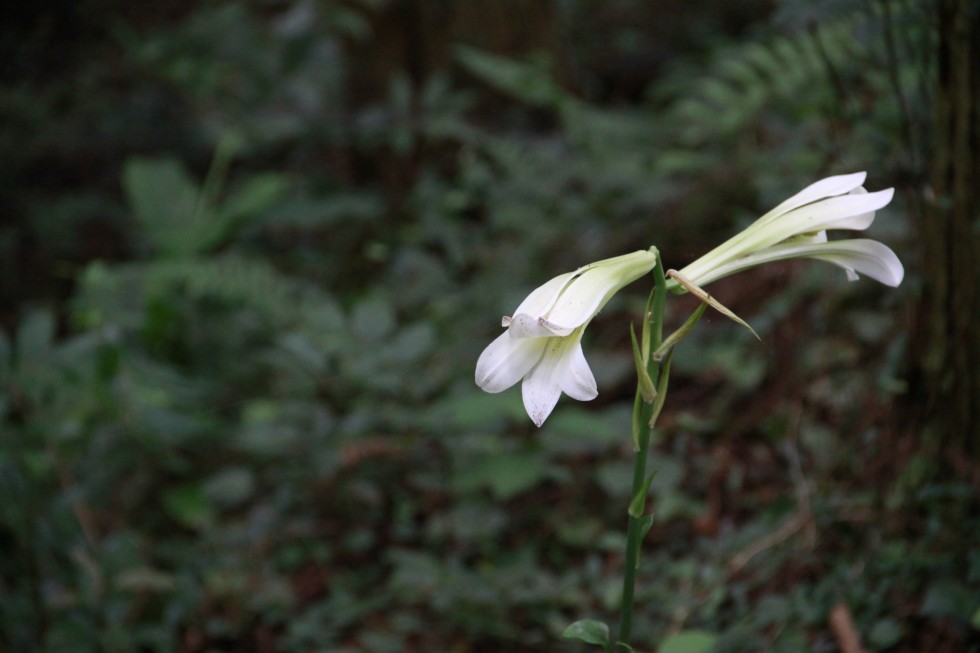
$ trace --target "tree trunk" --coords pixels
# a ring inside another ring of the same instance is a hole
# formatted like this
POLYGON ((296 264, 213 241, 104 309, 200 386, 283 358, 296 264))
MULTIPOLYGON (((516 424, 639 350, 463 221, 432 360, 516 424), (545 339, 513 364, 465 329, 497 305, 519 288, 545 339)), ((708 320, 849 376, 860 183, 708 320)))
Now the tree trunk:
POLYGON ((980 453, 980 375, 975 371, 980 362, 980 225, 977 220, 980 195, 980 13, 977 2, 969 0, 937 0, 938 21, 934 115, 936 121, 929 176, 931 196, 926 197, 925 222, 919 230, 923 249, 922 290, 912 342, 914 395, 923 401, 925 430, 934 443, 943 447, 949 463, 980 453))

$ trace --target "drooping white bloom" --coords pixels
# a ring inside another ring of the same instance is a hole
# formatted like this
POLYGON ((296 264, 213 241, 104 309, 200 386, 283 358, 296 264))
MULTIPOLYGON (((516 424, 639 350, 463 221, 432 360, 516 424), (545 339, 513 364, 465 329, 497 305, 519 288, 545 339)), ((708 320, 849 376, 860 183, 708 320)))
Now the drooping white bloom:
POLYGON ((827 261, 844 269, 850 280, 856 280, 859 272, 890 286, 899 286, 904 276, 904 268, 894 252, 886 246, 874 240, 858 239, 828 241, 826 233, 830 229, 863 230, 872 225, 876 210, 888 205, 895 191, 890 189, 869 193, 863 188, 866 172, 826 178, 811 185, 783 202, 737 235, 681 270, 682 275, 699 286, 742 270, 769 262, 793 258, 812 258, 827 261))
POLYGON ((591 400, 598 395, 595 379, 582 351, 581 339, 586 326, 618 290, 651 271, 657 260, 655 250, 650 249, 599 261, 554 278, 532 292, 519 306, 512 317, 504 317, 501 325, 507 329, 483 351, 477 363, 475 377, 477 385, 487 392, 496 393, 507 389, 523 379, 522 390, 524 405, 533 422, 540 427, 554 408, 562 392, 579 401, 591 400))

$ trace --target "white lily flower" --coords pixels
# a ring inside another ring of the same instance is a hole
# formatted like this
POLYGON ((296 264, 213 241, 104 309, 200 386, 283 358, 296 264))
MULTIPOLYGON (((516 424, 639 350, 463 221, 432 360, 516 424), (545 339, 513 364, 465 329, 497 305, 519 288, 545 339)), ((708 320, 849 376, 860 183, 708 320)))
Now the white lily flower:
POLYGON ((554 278, 532 292, 519 306, 512 317, 504 317, 501 325, 508 328, 484 350, 477 363, 475 377, 477 385, 487 392, 496 393, 507 389, 523 379, 522 394, 525 407, 533 422, 540 427, 553 410, 562 392, 577 400, 586 401, 595 398, 598 393, 595 379, 582 351, 581 339, 587 325, 617 291, 652 270, 657 260, 656 250, 650 249, 599 261, 554 278))
POLYGON ((869 193, 863 188, 866 172, 826 178, 811 185, 770 211, 740 233, 680 271, 683 276, 699 286, 748 268, 774 261, 792 258, 812 258, 827 261, 844 269, 850 280, 856 280, 861 273, 889 286, 899 286, 904 276, 904 268, 893 250, 876 241, 867 239, 828 241, 826 231, 832 229, 863 230, 872 225, 876 210, 888 205, 895 191, 890 189, 869 193))

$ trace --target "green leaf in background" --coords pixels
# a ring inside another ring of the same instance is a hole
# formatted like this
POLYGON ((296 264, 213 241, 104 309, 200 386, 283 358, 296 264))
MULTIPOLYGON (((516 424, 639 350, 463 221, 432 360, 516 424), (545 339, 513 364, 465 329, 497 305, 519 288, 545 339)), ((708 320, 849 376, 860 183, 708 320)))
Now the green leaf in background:
POLYGON ((488 488, 497 499, 506 500, 532 488, 546 477, 548 470, 546 458, 538 454, 528 453, 500 453, 483 456, 472 464, 458 472, 456 476, 456 484, 459 491, 469 491, 482 487, 488 488))
POLYGON ((220 507, 234 507, 240 505, 249 499, 255 490, 256 482, 254 473, 250 469, 241 466, 224 469, 214 474, 205 481, 201 488, 202 495, 205 499, 220 507))
POLYGON ((374 296, 357 303, 351 312, 350 329, 355 336, 363 341, 373 343, 381 340, 393 332, 396 325, 396 319, 393 308, 388 300, 381 296, 374 296))
POLYGON ((44 361, 49 355, 52 349, 55 330, 54 318, 49 311, 31 311, 22 321, 17 331, 16 340, 16 359, 19 367, 25 367, 30 364, 38 364, 44 361))
POLYGON ((680 632, 670 636, 663 640, 658 649, 658 653, 706 653, 716 644, 718 637, 711 633, 695 630, 689 630, 680 632))
POLYGON ((526 62, 519 62, 509 58, 502 57, 474 48, 460 45, 455 48, 456 59, 467 71, 499 90, 534 106, 557 108, 570 98, 555 81, 554 76, 551 72, 551 62, 540 54, 526 62))
POLYGON ((58 351, 54 343, 55 331, 55 323, 53 315, 49 311, 35 310, 28 313, 18 327, 15 338, 13 359, 11 363, 10 375, 18 390, 33 402, 41 404, 49 395, 57 376, 58 351))
POLYGON ((213 220, 206 220, 212 216, 201 216, 199 207, 200 191, 181 163, 172 159, 155 159, 132 158, 126 162, 122 177, 123 187, 136 219, 140 222, 145 234, 156 248, 163 253, 173 255, 188 255, 202 252, 216 240, 221 227, 213 220))
POLYGON ((561 637, 572 639, 578 639, 587 643, 594 644, 602 646, 608 650, 610 641, 609 627, 604 623, 599 621, 588 619, 576 621, 566 628, 561 637))
POLYGON ((887 649, 897 644, 902 638, 904 634, 904 630, 901 624, 897 620, 890 618, 884 618, 876 621, 873 625, 869 633, 868 638, 871 644, 878 649, 887 649))
POLYGON ((251 217, 269 208, 283 198, 288 186, 288 182, 284 176, 274 173, 265 173, 253 176, 245 180, 242 185, 229 195, 218 210, 218 216, 220 220, 229 222, 251 217))
MULTIPOLYGON (((574 454, 595 453, 608 450, 629 441, 629 434, 622 433, 622 424, 629 424, 632 402, 619 404, 602 411, 589 410, 580 404, 569 402, 548 420, 541 430, 541 443, 548 451, 557 454, 574 454)), ((527 419, 521 407, 521 417, 527 419)))
POLYGON ((258 174, 247 178, 222 203, 218 203, 229 153, 218 151, 205 187, 201 189, 191 177, 182 163, 174 159, 147 159, 136 157, 127 160, 123 171, 122 184, 134 215, 155 248, 164 254, 174 256, 190 256, 207 252, 229 235, 235 224, 255 216, 281 200, 287 187, 287 180, 283 175, 272 173, 258 174))
POLYGON ((485 428, 491 424, 499 423, 506 418, 516 422, 527 417, 519 395, 515 393, 507 393, 489 394, 476 389, 458 395, 447 397, 427 411, 430 423, 429 427, 436 431, 444 430, 451 434, 460 431, 468 431, 478 428, 485 428))
POLYGON ((966 623, 970 622, 978 603, 978 593, 966 585, 953 579, 946 578, 935 581, 928 587, 919 612, 924 616, 935 616, 950 617, 966 623))
POLYGON ((175 584, 175 580, 172 574, 148 567, 135 567, 123 571, 115 577, 114 584, 117 589, 128 591, 143 592, 167 592, 172 590, 175 584))
POLYGON ((209 527, 214 521, 214 511, 211 503, 205 493, 203 485, 198 482, 191 482, 163 491, 162 501, 165 512, 184 527, 195 530, 203 530, 209 527))

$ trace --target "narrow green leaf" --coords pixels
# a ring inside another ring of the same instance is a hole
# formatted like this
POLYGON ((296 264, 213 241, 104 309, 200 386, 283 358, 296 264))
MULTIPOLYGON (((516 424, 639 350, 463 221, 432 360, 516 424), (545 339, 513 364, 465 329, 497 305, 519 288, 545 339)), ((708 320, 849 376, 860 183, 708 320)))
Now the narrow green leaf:
POLYGON ((231 163, 242 146, 242 140, 240 136, 232 131, 225 133, 219 141, 215 150, 212 161, 200 191, 194 218, 212 221, 216 219, 215 210, 218 204, 218 199, 223 190, 231 163))
POLYGON ((642 541, 646 536, 649 532, 654 522, 655 518, 656 517, 652 514, 640 517, 640 540, 642 541))
POLYGON ((638 386, 640 394, 644 402, 648 404, 653 402, 656 396, 656 390, 647 370, 646 359, 643 358, 640 346, 637 340, 632 322, 630 328, 634 362, 638 379, 638 386))
POLYGON ((669 351, 681 341, 688 336, 706 309, 707 304, 701 303, 684 324, 668 337, 652 355, 653 360, 657 362, 662 361, 669 351))
POLYGON ((669 350, 661 368, 660 375, 658 382, 657 398, 654 403, 648 425, 651 429, 654 427, 665 402, 669 379, 670 370, 673 353, 673 349, 669 350))
MULTIPOLYGON (((651 529, 655 519, 655 514, 650 514, 638 518, 639 526, 639 542, 642 542, 651 529)), ((638 547, 635 558, 635 568, 639 570, 642 548, 643 547, 638 547)))
POLYGON ((643 484, 631 501, 628 512, 631 517, 638 518, 642 518, 645 505, 646 498, 655 473, 651 473, 645 480, 643 484))
POLYGON ((642 419, 642 399, 638 390, 635 397, 631 421, 631 433, 634 453, 640 451, 640 445, 641 429, 643 428, 642 419))
POLYGON ((693 295, 733 321, 748 329, 759 341, 761 338, 749 324, 715 299, 702 289, 679 273, 674 270, 668 270, 667 275, 675 279, 693 295))

